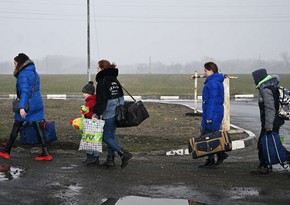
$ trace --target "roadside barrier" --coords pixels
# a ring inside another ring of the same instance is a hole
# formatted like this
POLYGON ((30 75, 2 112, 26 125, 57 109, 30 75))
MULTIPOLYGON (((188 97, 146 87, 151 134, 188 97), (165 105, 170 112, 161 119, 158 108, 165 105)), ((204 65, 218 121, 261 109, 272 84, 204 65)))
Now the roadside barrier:
MULTIPOLYGON (((168 101, 173 100, 171 101, 182 100, 193 100, 193 97, 189 96, 142 96, 138 95, 140 96, 132 96, 137 100, 151 100, 149 99, 156 100, 164 100, 168 101)), ((82 95, 78 95, 60 94, 45 94, 47 95, 42 95, 44 99, 82 99, 83 97, 82 95)), ((239 94, 230 97, 233 99, 237 101, 241 101, 252 100, 255 98, 254 94, 244 94, 238 95, 239 94)), ((16 94, 9 94, 5 95, 0 95, 0 99, 14 99, 16 98, 16 94)), ((124 96, 125 100, 131 100, 131 97, 129 96, 124 96)), ((202 100, 202 96, 197 96, 197 100, 202 100)))

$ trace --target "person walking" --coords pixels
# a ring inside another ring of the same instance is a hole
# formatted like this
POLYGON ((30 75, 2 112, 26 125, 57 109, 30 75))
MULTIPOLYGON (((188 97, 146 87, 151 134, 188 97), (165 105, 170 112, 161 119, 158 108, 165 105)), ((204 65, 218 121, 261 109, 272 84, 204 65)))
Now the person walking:
POLYGON ((42 97, 40 91, 40 78, 37 72, 34 64, 25 53, 19 53, 14 59, 15 70, 14 71, 14 76, 16 79, 16 86, 17 96, 20 100, 19 107, 19 112, 14 112, 14 121, 13 125, 7 145, 4 147, 0 147, 0 156, 9 160, 10 156, 11 149, 17 137, 21 127, 25 122, 32 123, 36 131, 38 136, 41 143, 41 154, 35 158, 35 160, 42 161, 49 161, 53 159, 49 152, 47 147, 47 143, 45 138, 44 125, 44 107, 42 97), (28 106, 29 104, 29 109, 25 110, 28 106))
POLYGON ((252 72, 252 76, 255 84, 259 92, 258 102, 260 113, 261 130, 260 133, 257 145, 258 149, 258 153, 259 163, 257 170, 251 171, 252 174, 257 175, 268 175, 271 171, 267 165, 265 164, 265 160, 263 156, 263 152, 261 144, 261 139, 267 134, 274 132, 279 133, 280 127, 284 124, 284 120, 278 116, 279 104, 279 92, 277 86, 279 82, 278 76, 272 76, 268 74, 266 69, 259 69, 252 72))
POLYGON ((108 167, 115 166, 114 160, 115 152, 119 155, 122 161, 121 168, 125 168, 132 156, 132 154, 128 152, 123 150, 120 145, 116 142, 116 138, 115 134, 116 130, 116 107, 121 104, 124 104, 124 96, 123 92, 122 87, 117 79, 118 74, 118 70, 115 64, 111 64, 108 60, 100 60, 98 63, 96 79, 97 84, 96 91, 96 104, 94 108, 94 114, 92 119, 103 119, 105 122, 103 136, 103 140, 108 146, 108 152, 106 161, 101 165, 108 167))
MULTIPOLYGON (((202 129, 202 134, 204 134, 220 130, 221 125, 224 115, 224 105, 223 107, 224 99, 224 88, 223 83, 224 79, 224 75, 218 72, 218 66, 213 62, 208 62, 204 64, 204 74, 206 78, 204 83, 204 87, 202 93, 202 110, 203 110, 201 123, 202 129)), ((218 165, 222 163, 228 156, 224 151, 217 153, 217 162, 215 162, 215 154, 209 154, 205 164, 199 165, 199 168, 214 168, 218 165)))
MULTIPOLYGON (((86 103, 84 105, 87 110, 88 108, 87 112, 85 112, 81 115, 83 115, 83 118, 91 119, 94 113, 93 110, 96 103, 96 100, 95 89, 93 81, 89 81, 82 89, 82 93, 84 97, 86 103)), ((86 159, 82 162, 85 163, 87 165, 94 165, 98 166, 99 164, 99 152, 95 151, 86 151, 86 159)))

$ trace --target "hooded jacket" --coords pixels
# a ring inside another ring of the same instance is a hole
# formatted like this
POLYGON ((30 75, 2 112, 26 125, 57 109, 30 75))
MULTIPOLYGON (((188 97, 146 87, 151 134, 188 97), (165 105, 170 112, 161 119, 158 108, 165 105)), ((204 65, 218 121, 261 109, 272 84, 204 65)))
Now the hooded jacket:
POLYGON ((219 130, 224 116, 224 109, 223 105, 224 101, 224 88, 223 84, 224 78, 223 74, 217 72, 207 77, 204 83, 204 87, 202 93, 202 110, 203 108, 202 120, 201 124, 203 128, 208 129, 210 129, 219 130), (213 122, 208 124, 207 124, 205 120, 210 120, 213 122))
POLYGON ((259 90, 258 105, 259 103, 260 115, 261 126, 263 129, 270 130, 277 129, 284 124, 284 120, 282 119, 278 116, 279 104, 279 92, 277 86, 279 83, 279 78, 276 76, 272 76, 268 75, 266 78, 259 82, 257 88, 259 90))
POLYGON ((96 96, 95 94, 90 96, 89 96, 84 100, 86 101, 85 106, 89 108, 89 112, 84 115, 85 118, 87 118, 91 119, 93 115, 94 114, 93 109, 96 103, 96 96))
POLYGON ((29 62, 31 63, 25 64, 27 63, 23 64, 26 65, 22 68, 17 77, 16 86, 17 93, 20 98, 19 108, 25 108, 28 102, 29 102, 29 110, 25 112, 27 114, 25 118, 22 118, 19 113, 15 113, 13 118, 19 121, 26 121, 31 122, 36 121, 40 121, 44 119, 44 109, 42 97, 40 91, 40 78, 32 61, 29 62), (32 88, 34 85, 34 89, 33 94, 32 92, 32 88))
POLYGON ((108 68, 110 69, 105 69, 100 71, 96 76, 97 85, 96 90, 96 103, 94 108, 94 112, 98 115, 103 115, 103 119, 108 119, 114 117, 116 113, 116 106, 120 104, 124 104, 124 96, 123 92, 122 87, 118 81, 117 79, 118 73, 118 69, 114 68, 108 68))

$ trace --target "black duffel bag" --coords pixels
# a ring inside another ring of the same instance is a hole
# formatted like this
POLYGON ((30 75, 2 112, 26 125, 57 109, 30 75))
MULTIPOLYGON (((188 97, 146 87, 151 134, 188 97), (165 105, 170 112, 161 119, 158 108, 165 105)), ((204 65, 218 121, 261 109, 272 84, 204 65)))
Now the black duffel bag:
POLYGON ((119 85, 123 88, 122 89, 126 91, 129 96, 134 100, 132 101, 125 101, 123 106, 121 104, 116 107, 116 126, 119 127, 126 127, 137 126, 143 122, 143 121, 149 117, 149 114, 142 101, 138 100, 137 102, 135 99, 120 83, 118 80, 119 85))
POLYGON ((149 117, 149 114, 142 101, 126 101, 125 100, 124 105, 121 105, 117 106, 116 111, 116 123, 117 127, 126 127, 137 126, 143 122, 143 121, 149 117))

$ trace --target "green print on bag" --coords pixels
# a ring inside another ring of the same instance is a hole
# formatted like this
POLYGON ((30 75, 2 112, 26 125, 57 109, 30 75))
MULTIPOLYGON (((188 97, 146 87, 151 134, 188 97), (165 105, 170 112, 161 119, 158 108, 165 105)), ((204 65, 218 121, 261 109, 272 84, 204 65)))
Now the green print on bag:
POLYGON ((82 140, 84 140, 90 142, 102 142, 102 138, 103 134, 101 133, 88 132, 84 134, 83 133, 82 140))

